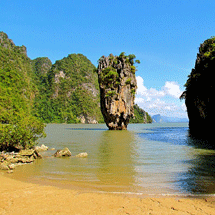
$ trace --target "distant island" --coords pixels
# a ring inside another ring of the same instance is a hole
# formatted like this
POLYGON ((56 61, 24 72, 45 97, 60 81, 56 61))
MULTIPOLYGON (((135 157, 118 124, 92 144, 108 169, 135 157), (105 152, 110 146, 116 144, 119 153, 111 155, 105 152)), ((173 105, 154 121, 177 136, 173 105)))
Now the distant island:
POLYGON ((165 123, 170 122, 187 122, 189 121, 188 118, 184 118, 172 117, 162 116, 159 114, 155 115, 152 116, 152 121, 158 123, 167 122, 165 123))

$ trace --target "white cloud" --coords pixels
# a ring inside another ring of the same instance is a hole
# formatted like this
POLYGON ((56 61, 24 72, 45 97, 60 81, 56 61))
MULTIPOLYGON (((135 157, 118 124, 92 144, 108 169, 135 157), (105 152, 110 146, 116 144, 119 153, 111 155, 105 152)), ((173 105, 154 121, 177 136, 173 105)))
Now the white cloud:
POLYGON ((143 95, 149 97, 163 97, 167 95, 171 96, 175 98, 179 98, 182 93, 182 90, 181 92, 180 87, 176 82, 170 81, 165 82, 165 84, 162 88, 162 90, 157 90, 154 88, 147 89, 144 85, 144 81, 142 77, 138 76, 136 77, 137 81, 137 87, 138 85, 137 91, 137 95, 143 95))
POLYGON ((135 99, 135 103, 141 103, 145 102, 145 99, 136 97, 135 99))
POLYGON ((171 110, 171 107, 169 106, 167 106, 163 109, 170 110, 171 110))
POLYGON ((158 90, 154 88, 147 89, 144 85, 144 81, 142 77, 138 76, 136 77, 137 81, 137 87, 138 85, 135 101, 138 105, 150 114, 153 115, 158 113, 165 116, 187 117, 186 108, 185 104, 181 104, 179 98, 182 92, 180 89, 180 87, 176 82, 170 81, 165 82, 164 86, 159 90, 158 90))
POLYGON ((139 94, 144 95, 147 90, 146 86, 145 88, 143 81, 144 82, 143 78, 139 76, 136 77, 137 82, 137 86, 138 86, 137 90, 137 94, 139 94))
POLYGON ((187 111, 187 109, 185 104, 184 102, 181 106, 182 110, 187 111))
POLYGON ((180 91, 180 86, 175 82, 171 82, 167 81, 166 83, 165 81, 165 84, 163 88, 163 92, 164 91, 166 95, 169 95, 176 98, 179 98, 182 93, 181 89, 180 91))
POLYGON ((151 88, 147 91, 146 95, 149 97, 161 97, 165 96, 165 95, 164 91, 159 91, 153 88, 151 88))

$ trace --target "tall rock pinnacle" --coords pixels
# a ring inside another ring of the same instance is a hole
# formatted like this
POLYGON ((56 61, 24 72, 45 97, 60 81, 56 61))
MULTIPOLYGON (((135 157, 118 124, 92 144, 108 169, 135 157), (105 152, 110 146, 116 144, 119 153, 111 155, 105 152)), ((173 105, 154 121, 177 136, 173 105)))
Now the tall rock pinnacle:
POLYGON ((196 61, 195 66, 192 70, 187 81, 185 85, 186 88, 184 92, 181 97, 185 99, 185 103, 187 107, 187 109, 189 120, 189 127, 191 136, 196 137, 202 139, 213 140, 212 143, 215 147, 214 140, 214 129, 213 124, 215 120, 215 113, 214 109, 215 107, 214 90, 215 86, 214 82, 215 74, 214 70, 215 66, 215 37, 213 37, 203 42, 200 46, 196 61))
MULTIPOLYGON (((134 65, 135 55, 131 55, 125 56, 124 51, 118 56, 113 56, 111 53, 108 57, 102 56, 99 60, 99 64, 97 70, 100 89, 100 93, 101 109, 106 124, 110 130, 126 130, 130 119, 134 114, 134 102, 135 94, 137 86, 135 75, 136 69, 134 65)), ((136 60, 135 62, 139 64, 139 60, 136 60)))

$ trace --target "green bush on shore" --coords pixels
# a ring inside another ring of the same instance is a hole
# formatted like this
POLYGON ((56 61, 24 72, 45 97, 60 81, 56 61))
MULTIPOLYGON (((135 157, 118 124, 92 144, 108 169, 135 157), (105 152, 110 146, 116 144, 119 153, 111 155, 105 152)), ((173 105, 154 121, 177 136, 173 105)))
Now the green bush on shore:
POLYGON ((23 149, 31 148, 36 144, 36 140, 40 138, 45 136, 44 130, 45 124, 41 123, 39 120, 32 116, 28 116, 30 117, 23 117, 10 124, 0 124, 0 150, 5 151, 9 151, 23 149))

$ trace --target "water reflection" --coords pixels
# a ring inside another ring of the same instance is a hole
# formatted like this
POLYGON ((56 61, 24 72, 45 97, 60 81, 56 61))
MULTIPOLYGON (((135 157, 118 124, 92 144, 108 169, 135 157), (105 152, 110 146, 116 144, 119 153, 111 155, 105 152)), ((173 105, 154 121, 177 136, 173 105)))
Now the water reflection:
MULTIPOLYGON (((38 160, 34 165, 27 165, 20 168, 14 175, 18 178, 28 175, 29 180, 35 181, 39 181, 59 186, 74 187, 73 186, 87 188, 95 190, 104 191, 122 192, 134 190, 135 176, 134 164, 133 157, 135 152, 134 133, 130 131, 109 131, 102 126, 96 127, 85 126, 79 127, 75 125, 67 126, 69 125, 49 125, 47 129, 47 138, 44 139, 42 143, 51 147, 58 149, 65 147, 68 147, 74 156, 67 158, 62 158, 62 159, 51 157, 42 160, 38 160), (89 154, 88 158, 82 159, 74 157, 79 153, 85 151, 89 154)), ((47 153, 54 154, 54 151, 43 152, 43 156, 47 153)))
POLYGON ((147 129, 151 132, 147 133, 145 133, 144 136, 149 139, 154 141, 165 142, 170 143, 176 145, 185 145, 187 140, 188 135, 189 135, 187 127, 157 127, 159 128, 147 129))
POLYGON ((200 148, 205 149, 211 149, 215 150, 215 144, 214 139, 209 138, 204 140, 202 139, 200 139, 190 136, 190 134, 188 135, 189 137, 187 139, 189 145, 200 148))
POLYGON ((128 191, 130 186, 134 185, 135 179, 135 174, 133 156, 135 152, 134 150, 135 146, 133 141, 134 137, 133 133, 129 131, 103 131, 100 141, 100 145, 98 151, 97 157, 99 166, 98 168, 97 177, 101 185, 107 187, 111 188, 116 191, 116 190, 121 191, 126 189, 128 191))
POLYGON ((215 152, 214 150, 206 149, 201 149, 206 147, 205 146, 204 142, 188 137, 186 142, 188 146, 192 146, 195 153, 195 157, 193 159, 185 161, 190 165, 188 166, 190 166, 187 171, 183 174, 181 176, 180 184, 186 191, 186 192, 198 194, 211 194, 215 193, 215 152))
MULTIPOLYGON (((193 139, 188 136, 188 127, 184 124, 175 124, 171 126, 167 122, 166 124, 156 125, 152 124, 148 125, 130 125, 128 131, 111 131, 107 130, 105 125, 69 125, 61 124, 59 125, 51 124, 46 127, 47 137, 40 140, 40 144, 44 144, 52 148, 60 149, 66 147, 68 147, 74 156, 66 159, 59 159, 52 157, 36 161, 34 164, 22 166, 16 169, 11 177, 15 177, 26 180, 50 183, 54 183, 58 186, 62 185, 68 187, 78 186, 95 190, 108 191, 128 192, 159 193, 215 193, 215 151, 206 149, 199 146, 199 142, 193 139), (85 151, 89 154, 88 158, 82 159, 74 157, 79 153, 85 151)), ((45 153, 54 154, 54 150, 45 153)))
POLYGON ((65 129, 72 130, 92 130, 99 131, 100 130, 105 131, 108 129, 104 128, 67 128, 65 129))
POLYGON ((178 169, 181 166, 187 167, 183 171, 179 172, 175 178, 175 183, 177 187, 181 190, 186 193, 199 194, 211 194, 215 193, 215 150, 212 150, 213 148, 210 140, 206 140, 206 141, 193 138, 189 136, 189 131, 188 127, 160 127, 156 128, 150 129, 150 133, 142 134, 142 135, 151 140, 171 144, 168 150, 177 146, 181 146, 180 151, 184 151, 185 156, 181 157, 178 164, 178 169))

